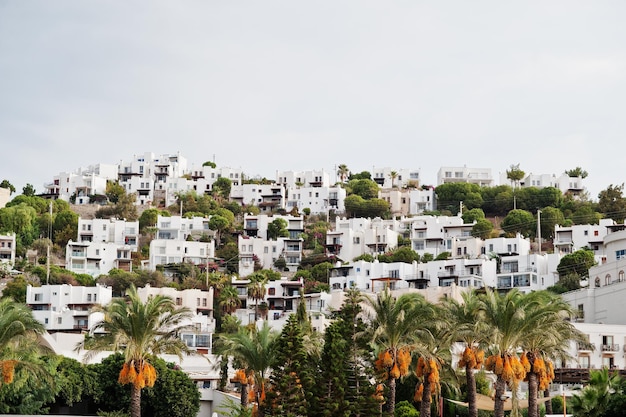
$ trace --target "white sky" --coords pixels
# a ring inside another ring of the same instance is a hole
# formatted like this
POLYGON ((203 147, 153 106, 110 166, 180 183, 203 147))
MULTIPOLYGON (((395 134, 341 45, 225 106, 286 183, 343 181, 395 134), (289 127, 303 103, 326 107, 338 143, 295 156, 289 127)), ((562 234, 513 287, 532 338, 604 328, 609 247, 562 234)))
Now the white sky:
POLYGON ((354 173, 379 167, 420 169, 424 184, 434 184, 440 166, 490 167, 495 179, 514 163, 528 173, 557 174, 580 165, 589 172, 587 184, 592 198, 609 185, 626 182, 621 153, 626 124, 626 1, 472 1, 258 0, 226 1, 0 0, 0 180, 7 179, 20 190, 28 182, 39 192, 58 173, 97 163, 116 163, 141 153, 173 154, 179 151, 196 167, 207 160, 273 179, 277 170, 329 169, 344 162, 354 173))

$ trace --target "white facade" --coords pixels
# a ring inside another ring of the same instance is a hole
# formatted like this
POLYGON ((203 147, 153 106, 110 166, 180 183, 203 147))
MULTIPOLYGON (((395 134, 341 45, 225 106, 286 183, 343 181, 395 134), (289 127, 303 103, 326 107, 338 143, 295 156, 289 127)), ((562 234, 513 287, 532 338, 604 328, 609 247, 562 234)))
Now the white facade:
POLYGON ((569 353, 571 357, 565 364, 564 368, 598 369, 603 368, 624 370, 626 367, 625 351, 626 353, 626 326, 613 324, 574 323, 574 327, 584 334, 587 338, 587 342, 570 342, 570 346, 569 353))
POLYGON ((408 218, 402 220, 409 230, 409 237, 411 240, 412 249, 421 256, 427 253, 435 257, 444 252, 449 252, 453 258, 457 256, 474 258, 482 254, 482 240, 472 237, 471 233, 474 223, 465 224, 461 216, 437 216, 423 215, 414 217, 408 218))
POLYGON ((215 258, 215 250, 214 241, 207 242, 165 239, 153 239, 150 243, 150 256, 148 269, 154 271, 159 265, 163 265, 181 263, 185 262, 192 263, 200 267, 204 267, 209 261, 215 258))
POLYGON ((189 218, 178 216, 163 216, 159 215, 157 218, 157 222, 156 226, 157 230, 156 235, 157 239, 176 240, 185 240, 190 236, 195 239, 199 239, 203 236, 208 237, 214 237, 214 232, 209 227, 209 223, 210 217, 195 217, 189 218))
MULTIPOLYGON (((519 183, 519 187, 523 188, 528 187, 534 187, 538 188, 553 187, 558 189, 563 193, 569 193, 577 195, 584 191, 584 181, 586 180, 581 177, 570 177, 568 174, 564 173, 557 177, 555 174, 538 174, 528 173, 519 183)), ((513 187, 518 185, 507 178, 506 172, 500 172, 500 183, 509 185, 513 187)))
POLYGON ((609 232, 609 227, 617 225, 613 219, 600 219, 599 224, 595 225, 591 224, 586 224, 567 226, 562 226, 556 225, 553 242, 554 250, 562 255, 570 254, 585 247, 594 251, 594 253, 598 260, 604 255, 604 238, 609 232))
POLYGON ((455 286, 473 288, 483 288, 485 276, 495 277, 496 263, 485 259, 449 259, 451 260, 432 261, 425 263, 414 262, 410 264, 401 262, 386 263, 375 260, 374 262, 356 261, 352 263, 338 265, 330 271, 330 284, 332 290, 343 290, 353 287, 365 292, 372 292, 377 293, 387 288, 391 290, 420 289, 455 286))
POLYGON ((128 245, 121 245, 116 243, 100 242, 73 242, 71 239, 66 246, 66 269, 78 274, 87 274, 96 277, 103 274, 107 274, 112 269, 118 269, 126 271, 132 271, 132 252, 136 252, 128 245))
POLYGON ((403 188, 409 185, 418 186, 420 182, 420 173, 419 169, 415 170, 403 169, 395 169, 388 167, 373 167, 372 178, 381 188, 392 188, 394 187, 403 188), (396 172, 394 178, 392 178, 392 173, 396 172))
POLYGON ((43 192, 53 198, 57 198, 69 202, 73 197, 75 204, 86 204, 90 203, 90 195, 104 195, 106 192, 107 181, 116 179, 116 165, 110 165, 100 164, 86 169, 87 170, 80 169, 74 172, 62 172, 55 176, 52 183, 44 185, 45 191, 43 192))
POLYGON ((255 259, 264 268, 271 269, 277 259, 282 256, 285 260, 288 270, 296 271, 302 259, 303 245, 303 240, 301 236, 304 231, 304 216, 280 215, 271 216, 263 215, 245 215, 244 220, 244 235, 238 237, 239 257, 239 272, 241 276, 246 276, 254 272, 255 259), (285 220, 289 235, 285 237, 280 237, 275 240, 268 240, 268 224, 279 218, 285 220))
POLYGON ((328 187, 332 186, 331 181, 330 174, 323 170, 311 170, 309 171, 285 171, 277 172, 276 177, 276 184, 282 186, 287 189, 291 188, 302 187, 309 188, 328 187))
POLYGON ((492 175, 491 169, 487 168, 469 168, 466 166, 462 167, 441 167, 437 175, 437 185, 441 185, 447 183, 467 183, 476 184, 482 187, 490 187, 494 186, 494 181, 492 175))
POLYGON ((15 265, 16 249, 16 237, 15 233, 11 233, 13 234, 0 235, 0 264, 3 264, 9 268, 11 268, 15 265))
POLYGON ((11 193, 10 189, 6 188, 0 187, 0 208, 4 208, 6 205, 11 199, 11 193))
POLYGON ((326 246, 327 252, 336 256, 340 259, 345 261, 349 261, 363 254, 379 254, 396 248, 398 239, 404 227, 400 221, 396 220, 385 220, 378 218, 373 219, 365 218, 336 218, 333 230, 329 230, 326 235, 326 246))
POLYGON ((169 297, 174 301, 177 307, 184 307, 189 309, 193 313, 193 317, 189 321, 181 324, 184 328, 180 332, 180 336, 185 342, 187 346, 205 354, 212 353, 212 336, 215 331, 215 320, 213 314, 213 291, 212 287, 209 291, 203 291, 199 289, 186 289, 180 291, 170 287, 163 287, 157 288, 146 285, 145 287, 136 289, 138 294, 143 303, 150 297, 158 295, 169 297))
POLYGON ((232 185, 237 186, 242 184, 244 175, 241 168, 236 169, 228 167, 218 167, 214 168, 210 166, 203 166, 199 168, 193 168, 188 172, 194 182, 198 183, 198 189, 202 188, 206 190, 212 190, 212 185, 218 178, 226 178, 230 180, 232 185), (208 187, 202 187, 202 185, 208 185, 208 187))
POLYGON ((269 281, 266 285, 266 293, 264 299, 259 301, 260 308, 256 305, 257 301, 248 297, 248 286, 251 281, 244 279, 237 279, 233 277, 232 284, 239 292, 242 306, 234 313, 243 325, 254 323, 256 317, 259 328, 265 320, 273 330, 280 331, 291 314, 295 313, 302 299, 303 299, 313 327, 322 332, 330 323, 328 317, 331 312, 331 295, 327 293, 317 293, 301 294, 304 288, 303 280, 290 280, 284 277, 275 281, 269 281))
POLYGON ((34 318, 45 326, 47 331, 86 331, 103 319, 102 313, 93 313, 90 309, 95 305, 106 305, 112 301, 112 291, 110 287, 97 285, 94 287, 74 286, 66 284, 60 285, 44 285, 40 287, 27 286, 26 303, 33 311, 34 318))
POLYGON ((424 213, 424 211, 433 211, 437 209, 436 201, 436 197, 434 187, 430 187, 426 189, 409 189, 409 198, 410 204, 409 211, 408 215, 420 215, 424 213))
POLYGON ((85 219, 79 218, 77 241, 70 240, 66 246, 66 268, 74 273, 87 274, 96 277, 102 274, 106 274, 113 268, 132 272, 132 253, 138 251, 139 229, 138 221, 128 222, 124 220, 110 219, 85 219))
POLYGON ((341 187, 300 187, 288 188, 287 192, 286 207, 286 211, 290 212, 295 206, 301 214, 305 208, 311 209, 311 214, 328 214, 331 210, 337 212, 345 212, 345 207, 344 202, 346 195, 346 190, 341 187))
POLYGON ((271 213, 272 211, 285 208, 286 201, 285 190, 282 185, 271 184, 267 185, 263 184, 244 184, 237 186, 231 186, 230 200, 236 202, 241 205, 248 205, 257 206, 263 212, 271 213))

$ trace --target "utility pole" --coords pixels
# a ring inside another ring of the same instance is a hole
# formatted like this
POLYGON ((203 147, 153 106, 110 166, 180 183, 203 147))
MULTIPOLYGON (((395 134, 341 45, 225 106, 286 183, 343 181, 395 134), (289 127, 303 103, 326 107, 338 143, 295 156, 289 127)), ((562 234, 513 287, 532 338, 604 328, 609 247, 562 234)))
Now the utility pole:
POLYGON ((52 201, 51 199, 49 206, 49 216, 50 214, 49 226, 48 235, 49 241, 47 245, 46 268, 46 284, 49 285, 50 271, 50 247, 52 243, 52 201))
POLYGON ((538 250, 540 256, 542 252, 541 232, 540 219, 541 210, 537 210, 537 232, 538 246, 538 250))
POLYGON ((460 201, 459 204, 459 210, 461 216, 463 213, 463 201, 460 201))

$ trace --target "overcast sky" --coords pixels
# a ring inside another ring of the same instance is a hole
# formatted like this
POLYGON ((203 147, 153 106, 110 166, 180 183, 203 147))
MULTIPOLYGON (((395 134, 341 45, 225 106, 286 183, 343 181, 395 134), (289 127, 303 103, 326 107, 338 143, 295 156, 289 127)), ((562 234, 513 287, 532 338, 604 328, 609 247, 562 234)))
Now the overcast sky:
POLYGON ((490 168, 495 179, 514 163, 528 173, 558 175, 579 165, 590 173, 586 184, 592 198, 609 185, 625 183, 624 153, 626 143, 626 2, 622 1, 351 1, 331 0, 309 1, 169 1, 0 0, 0 180, 7 179, 20 191, 29 182, 39 191, 59 173, 98 163, 118 163, 149 151, 158 155, 180 153, 196 166, 213 159, 218 165, 244 169, 245 174, 275 178, 276 170, 330 170, 342 162, 355 172, 377 168, 420 169, 423 183, 435 185, 437 172, 442 165, 490 168))

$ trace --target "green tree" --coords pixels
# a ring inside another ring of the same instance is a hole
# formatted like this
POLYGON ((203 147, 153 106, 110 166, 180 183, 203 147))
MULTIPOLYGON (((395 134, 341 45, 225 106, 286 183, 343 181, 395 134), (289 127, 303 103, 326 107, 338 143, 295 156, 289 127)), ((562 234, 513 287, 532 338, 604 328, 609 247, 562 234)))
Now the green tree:
POLYGON ((254 391, 255 401, 259 407, 259 412, 262 417, 264 410, 264 402, 266 394, 266 390, 272 362, 276 354, 276 346, 278 334, 271 330, 267 322, 263 321, 263 326, 259 329, 255 327, 242 327, 234 334, 229 334, 224 336, 224 349, 222 354, 228 357, 232 357, 238 367, 244 370, 246 381, 242 381, 241 404, 247 406, 248 397, 246 392, 248 387, 247 379, 252 378, 254 386, 254 391))
POLYGON ((255 303, 255 323, 258 319, 258 305, 260 301, 264 299, 266 292, 267 278, 261 273, 258 272, 251 274, 247 277, 250 281, 247 287, 248 297, 252 299, 255 303))
POLYGON ((272 373, 270 379, 272 389, 267 393, 266 406, 267 414, 272 416, 293 417, 306 415, 310 402, 308 397, 312 396, 313 389, 312 372, 310 365, 313 361, 307 352, 303 330, 297 314, 292 314, 288 319, 276 344, 275 353, 272 364, 272 373))
POLYGON ((370 179, 371 179, 371 173, 367 171, 363 171, 359 173, 351 173, 348 178, 349 182, 351 180, 370 179))
POLYGON ((518 209, 510 211, 508 215, 502 220, 501 227, 508 236, 514 236, 517 232, 526 237, 533 236, 536 230, 536 222, 532 214, 525 210, 518 209))
POLYGON ((547 239, 552 240, 554 236, 555 226, 558 225, 564 225, 565 221, 564 215, 559 208, 551 207, 546 207, 541 210, 540 216, 541 234, 543 239, 547 239))
POLYGON ((605 368, 601 370, 594 370, 590 371, 589 382, 580 393, 573 395, 568 405, 575 416, 588 417, 604 417, 609 405, 610 398, 623 393, 623 383, 618 373, 609 371, 605 368))
POLYGON ((110 350, 124 353, 124 365, 119 374, 119 382, 123 384, 131 384, 131 398, 130 409, 132 417, 141 417, 141 389, 153 386, 157 378, 156 370, 151 363, 158 354, 173 353, 182 358, 182 353, 191 353, 187 346, 177 335, 178 330, 193 315, 189 309, 177 307, 173 299, 160 295, 149 297, 145 303, 141 300, 134 285, 127 292, 127 299, 118 298, 106 306, 97 307, 96 310, 104 313, 104 320, 93 327, 93 332, 104 331, 103 335, 81 343, 77 349, 89 347, 86 357, 91 357, 101 351, 110 350))
POLYGON ((78 215, 74 212, 70 210, 66 210, 57 213, 54 217, 53 235, 54 239, 54 243, 64 248, 70 239, 75 239, 78 234, 78 215))
POLYGON ((545 291, 536 291, 523 296, 527 299, 524 319, 539 324, 536 328, 530 328, 524 336, 520 346, 524 351, 529 364, 526 374, 526 378, 528 382, 528 396, 529 402, 528 417, 539 417, 539 405, 537 401, 538 394, 548 389, 554 369, 553 364, 556 359, 561 360, 568 357, 568 349, 571 341, 584 341, 584 337, 571 323, 574 313, 570 305, 559 296, 545 291))
POLYGON ((43 325, 35 319, 32 312, 25 304, 17 303, 9 298, 1 298, 0 303, 0 371, 2 378, 0 385, 9 384, 13 382, 16 369, 24 369, 38 377, 46 377, 44 369, 32 360, 35 355, 48 352, 38 343, 38 337, 45 332, 43 325))
POLYGON ((465 211, 462 215, 463 221, 466 224, 472 223, 475 221, 482 220, 480 219, 485 219, 485 215, 484 211, 480 208, 473 208, 473 209, 465 211))
POLYGON ((206 161, 201 165, 204 166, 208 166, 212 168, 216 168, 216 164, 214 162, 210 161, 206 161))
POLYGON ((30 197, 35 196, 36 193, 35 189, 33 185, 29 183, 27 183, 26 186, 23 187, 22 192, 23 190, 23 195, 30 197))
POLYGON ((220 177, 213 183, 212 187, 213 195, 218 199, 222 200, 226 200, 229 198, 232 186, 231 180, 225 177, 220 177))
POLYGON ((493 224, 489 220, 485 219, 480 219, 472 226, 472 236, 481 238, 482 239, 486 239, 490 237, 493 230, 493 224))
POLYGON ((577 274, 580 278, 585 278, 589 276, 589 268, 595 264, 594 252, 588 249, 581 249, 562 257, 557 267, 557 272, 559 273, 559 277, 564 277, 571 274, 577 274))
POLYGON ((289 237, 288 224, 286 220, 282 218, 277 218, 268 224, 267 229, 267 238, 270 240, 276 240, 280 237, 289 237))
POLYGON ((26 297, 27 287, 29 284, 26 280, 23 275, 19 275, 14 278, 6 283, 6 286, 2 289, 1 299, 9 298, 13 300, 18 303, 26 303, 26 297))
POLYGON ((239 297, 239 293, 235 287, 231 285, 227 285, 220 291, 219 296, 219 305, 222 312, 226 314, 231 314, 237 310, 241 305, 241 301, 239 297))
POLYGON ((435 190, 437 198, 437 205, 442 210, 447 210, 453 213, 459 212, 462 203, 464 207, 469 210, 482 207, 483 201, 480 188, 477 184, 463 183, 448 183, 437 186, 435 190))
POLYGON ((161 210, 154 208, 150 208, 143 211, 139 217, 138 222, 139 220, 139 229, 144 234, 149 227, 157 227, 158 215, 165 215, 165 213, 169 216, 169 213, 161 211, 161 210))
POLYGON ((429 312, 428 304, 422 296, 416 293, 404 294, 397 298, 393 297, 389 291, 385 290, 377 295, 376 299, 366 298, 366 302, 372 310, 372 315, 370 324, 373 331, 372 336, 372 343, 378 347, 379 353, 377 368, 380 372, 386 373, 386 382, 389 392, 386 402, 387 412, 393 416, 395 408, 396 382, 398 378, 408 373, 408 363, 410 363, 410 353, 422 329, 422 324, 432 316, 429 312), (415 319, 420 316, 420 320, 415 319))
POLYGON ((126 191, 124 187, 120 185, 118 181, 107 181, 105 192, 105 194, 109 201, 114 204, 117 204, 121 196, 125 195, 126 191))
POLYGON ((576 167, 576 168, 568 170, 565 171, 565 175, 566 174, 570 177, 580 177, 584 179, 588 176, 588 172, 580 167, 576 167))
POLYGON ((390 177, 391 181, 392 188, 395 188, 395 181, 398 177, 398 175, 399 175, 397 171, 391 171, 389 174, 389 179, 390 177))
POLYGON ((359 196, 366 200, 372 199, 378 197, 379 188, 378 184, 374 181, 370 179, 353 179, 348 182, 348 190, 350 195, 354 194, 359 196))
POLYGON ((348 177, 350 173, 350 171, 346 164, 341 164, 338 166, 337 175, 338 175, 341 182, 345 182, 348 177))
POLYGON ((472 290, 461 294, 463 300, 459 301, 453 298, 447 298, 443 300, 443 310, 444 317, 454 339, 463 343, 464 350, 457 366, 465 371, 469 417, 478 417, 477 398, 477 388, 475 372, 482 369, 484 361, 484 348, 489 344, 488 329, 483 319, 483 301, 476 291, 472 290))
POLYGON ((520 169, 520 164, 515 164, 510 166, 510 169, 506 171, 506 175, 507 177, 515 187, 519 187, 520 181, 524 178, 525 174, 525 172, 524 171, 520 169))
POLYGON ((619 185, 609 185, 606 189, 601 191, 598 196, 598 211, 606 217, 614 220, 618 223, 622 223, 626 217, 626 200, 623 196, 624 184, 619 185))
POLYGON ((217 243, 219 247, 221 243, 221 235, 231 227, 231 222, 227 218, 220 215, 212 215, 209 220, 209 229, 216 231, 217 235, 217 243))
POLYGON ((10 194, 12 194, 17 191, 16 190, 15 188, 8 180, 4 179, 1 183, 0 181, 0 188, 5 188, 10 190, 10 194))

